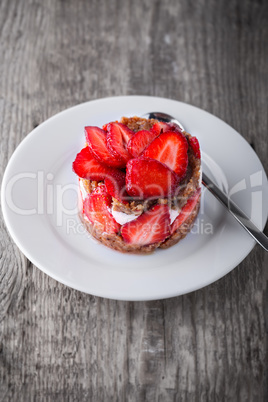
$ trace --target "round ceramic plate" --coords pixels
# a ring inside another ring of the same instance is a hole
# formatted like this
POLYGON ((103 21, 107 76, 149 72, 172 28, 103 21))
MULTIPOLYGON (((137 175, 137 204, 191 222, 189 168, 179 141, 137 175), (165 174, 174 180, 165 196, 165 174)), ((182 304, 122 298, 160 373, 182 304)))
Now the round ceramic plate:
POLYGON ((124 116, 142 115, 151 111, 161 111, 171 114, 180 121, 188 132, 198 137, 202 150, 202 169, 223 189, 228 192, 244 212, 248 214, 259 228, 263 229, 267 219, 268 197, 267 179, 260 161, 248 143, 232 128, 216 117, 193 106, 172 100, 154 97, 134 96, 107 98, 84 103, 53 116, 30 133, 22 142, 12 156, 6 169, 2 184, 2 208, 5 221, 12 238, 29 260, 48 275, 68 286, 94 295, 121 300, 152 300, 180 295, 203 287, 224 276, 244 259, 254 246, 254 241, 207 190, 203 189, 200 212, 191 233, 176 245, 166 250, 158 250, 150 255, 138 255, 124 254, 110 249, 99 243, 88 235, 79 220, 77 212, 77 198, 78 192, 77 177, 72 171, 72 163, 76 155, 84 145, 84 126, 89 125, 99 126, 124 116))

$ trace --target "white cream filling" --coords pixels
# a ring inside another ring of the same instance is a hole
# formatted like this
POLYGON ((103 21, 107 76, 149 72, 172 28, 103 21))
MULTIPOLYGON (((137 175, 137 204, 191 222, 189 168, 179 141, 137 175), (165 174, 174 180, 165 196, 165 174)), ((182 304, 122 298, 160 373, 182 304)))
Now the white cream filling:
POLYGON ((202 183, 202 167, 200 164, 199 178, 199 183, 198 187, 201 187, 202 183))
POLYGON ((81 192, 82 200, 84 201, 88 194, 88 192, 85 187, 82 179, 79 179, 79 187, 81 192))
MULTIPOLYGON (((121 224, 119 225, 124 225, 124 224, 133 220, 137 218, 140 215, 128 214, 122 212, 116 211, 112 209, 111 212, 113 216, 117 223, 121 224)), ((170 218, 170 222, 173 223, 176 218, 179 214, 180 212, 180 208, 179 210, 169 209, 170 218)))
POLYGON ((170 220, 171 225, 179 214, 180 212, 180 208, 179 210, 169 209, 170 219, 170 220))
POLYGON ((116 210, 112 209, 111 212, 113 216, 117 223, 121 224, 119 225, 124 225, 124 224, 133 220, 137 218, 138 216, 134 214, 128 214, 118 211, 114 211, 116 210))
MULTIPOLYGON (((132 214, 128 214, 118 211, 117 211, 112 208, 111 207, 110 211, 118 224, 123 225, 137 218, 139 215, 132 214)), ((82 200, 84 201, 88 194, 88 192, 84 185, 83 181, 79 178, 79 187, 81 192, 82 200)), ((177 210, 169 208, 170 220, 171 225, 180 213, 180 209, 177 210)), ((202 178, 202 171, 200 167, 200 171, 199 186, 201 186, 202 178)))

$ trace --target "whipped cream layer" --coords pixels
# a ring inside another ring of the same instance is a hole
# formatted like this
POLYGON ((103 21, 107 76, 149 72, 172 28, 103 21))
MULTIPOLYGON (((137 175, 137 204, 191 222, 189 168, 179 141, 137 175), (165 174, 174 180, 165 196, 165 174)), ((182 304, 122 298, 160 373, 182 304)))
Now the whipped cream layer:
POLYGON ((82 200, 84 201, 88 194, 88 192, 84 185, 84 183, 82 179, 80 177, 79 180, 79 187, 81 195, 82 200))
MULTIPOLYGON (((137 218, 139 215, 132 214, 128 214, 118 211, 117 211, 112 208, 111 207, 110 211, 112 214, 117 223, 121 224, 119 225, 124 225, 124 224, 133 220, 137 218)), ((88 195, 88 192, 84 185, 83 180, 79 178, 79 187, 82 200, 83 202, 88 195)), ((180 209, 177 210, 169 208, 170 218, 170 222, 173 223, 173 222, 179 214, 180 213, 180 209)))
POLYGON ((112 214, 117 223, 121 224, 119 225, 124 225, 124 224, 129 222, 137 218, 139 215, 132 214, 128 214, 118 211, 117 211, 112 208, 111 211, 112 214))
MULTIPOLYGON (((111 212, 113 216, 117 223, 121 224, 119 225, 124 225, 124 224, 133 220, 137 218, 140 215, 128 214, 122 212, 116 211, 112 209, 111 212)), ((173 223, 173 222, 179 214, 180 210, 177 210, 169 209, 171 223, 173 223)))

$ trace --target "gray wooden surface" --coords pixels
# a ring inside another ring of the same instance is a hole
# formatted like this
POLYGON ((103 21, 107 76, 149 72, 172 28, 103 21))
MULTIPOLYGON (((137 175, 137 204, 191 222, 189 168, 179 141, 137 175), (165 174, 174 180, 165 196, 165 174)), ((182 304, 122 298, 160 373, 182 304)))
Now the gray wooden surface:
MULTIPOLYGON (((119 302, 91 296, 68 288, 45 275, 24 257, 10 238, 1 219, 0 246, 0 401, 244 401, 267 401, 267 271, 268 256, 258 245, 241 264, 224 278, 203 289, 181 297, 151 302, 119 302)), ((161 96, 190 103, 220 117, 240 132, 256 151, 267 172, 267 103, 268 1, 239 0, 229 1, 198 0, 134 1, 128 0, 104 1, 0 0, 0 118, 1 174, 17 144, 37 125, 55 113, 78 103, 107 96, 140 94, 161 96)))

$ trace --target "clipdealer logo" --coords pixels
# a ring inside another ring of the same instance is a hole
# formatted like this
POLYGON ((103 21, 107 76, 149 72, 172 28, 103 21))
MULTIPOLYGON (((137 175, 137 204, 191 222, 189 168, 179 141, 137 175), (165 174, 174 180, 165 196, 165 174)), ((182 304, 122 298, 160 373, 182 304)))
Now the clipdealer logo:
MULTIPOLYGON (((5 199, 7 207, 14 213, 22 216, 43 215, 54 215, 56 218, 56 225, 61 226, 65 225, 67 234, 76 233, 86 233, 85 226, 76 219, 79 212, 79 206, 77 201, 79 189, 78 183, 59 184, 54 182, 54 176, 51 172, 45 174, 42 170, 37 172, 25 172, 14 175, 8 182, 5 189, 5 199), (29 205, 27 208, 20 206, 18 197, 13 197, 17 185, 24 185, 29 180, 32 182, 31 187, 34 191, 33 198, 33 205, 29 205), (72 192, 75 197, 70 197, 77 202, 67 202, 72 192)), ((231 188, 228 195, 229 199, 239 193, 250 190, 251 209, 249 218, 253 220, 257 225, 262 223, 263 210, 262 193, 263 175, 262 171, 258 171, 250 175, 249 180, 242 179, 231 188)), ((204 205, 201 204, 199 215, 192 228, 192 233, 209 235, 213 234, 213 225, 205 220, 205 214, 204 205)), ((207 189, 203 188, 204 195, 207 189)))

